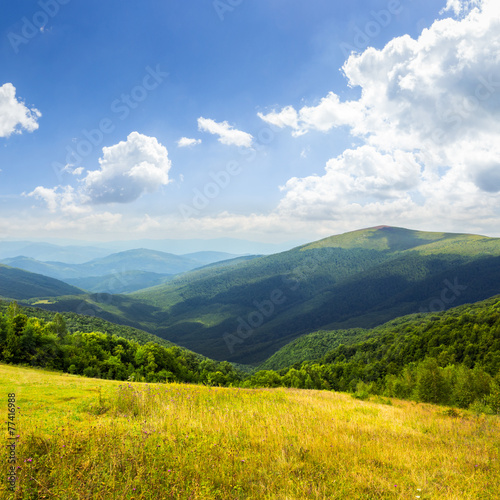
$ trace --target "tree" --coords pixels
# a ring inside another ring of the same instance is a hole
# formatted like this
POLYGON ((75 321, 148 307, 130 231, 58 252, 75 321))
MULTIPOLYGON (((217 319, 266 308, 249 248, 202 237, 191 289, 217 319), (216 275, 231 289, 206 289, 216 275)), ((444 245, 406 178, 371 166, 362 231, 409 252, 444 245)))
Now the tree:
POLYGON ((437 403, 446 404, 449 398, 449 387, 443 374, 435 358, 427 358, 422 362, 420 363, 417 369, 417 381, 415 391, 416 399, 420 401, 437 404, 437 403))

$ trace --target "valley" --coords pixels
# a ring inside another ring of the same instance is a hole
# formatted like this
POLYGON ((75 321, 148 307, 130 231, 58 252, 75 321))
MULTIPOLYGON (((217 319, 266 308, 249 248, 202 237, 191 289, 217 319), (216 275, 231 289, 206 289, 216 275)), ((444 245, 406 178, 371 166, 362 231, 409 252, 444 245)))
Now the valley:
MULTIPOLYGON (((500 293, 500 239, 464 234, 428 233, 392 227, 378 227, 343 234, 268 256, 250 256, 227 260, 165 278, 162 284, 120 295, 106 293, 66 294, 37 305, 55 311, 67 311, 93 315, 139 328, 211 358, 256 366, 287 344, 302 335, 316 331, 374 327, 397 317, 420 312, 436 312, 467 303, 479 301, 500 293)), ((90 286, 94 283, 93 278, 82 278, 90 286)), ((132 273, 131 277, 139 283, 142 278, 132 273)), ((37 295, 26 302, 33 303, 40 299, 37 295)))

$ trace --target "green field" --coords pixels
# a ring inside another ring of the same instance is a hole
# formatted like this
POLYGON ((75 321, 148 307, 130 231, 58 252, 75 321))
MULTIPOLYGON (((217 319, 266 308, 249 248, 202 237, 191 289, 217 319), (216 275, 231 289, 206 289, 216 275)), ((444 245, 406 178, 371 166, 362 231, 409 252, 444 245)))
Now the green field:
POLYGON ((497 499, 500 473, 500 418, 493 416, 478 416, 465 411, 446 411, 441 407, 397 400, 359 401, 346 394, 292 389, 243 389, 174 384, 142 384, 92 379, 0 364, 0 385, 7 416, 7 394, 16 393, 16 418, 18 479, 15 494, 6 490, 7 460, 6 447, 2 447, 3 478, 0 493, 2 499, 49 499, 66 500, 89 499, 260 499, 279 500, 304 499, 497 499))

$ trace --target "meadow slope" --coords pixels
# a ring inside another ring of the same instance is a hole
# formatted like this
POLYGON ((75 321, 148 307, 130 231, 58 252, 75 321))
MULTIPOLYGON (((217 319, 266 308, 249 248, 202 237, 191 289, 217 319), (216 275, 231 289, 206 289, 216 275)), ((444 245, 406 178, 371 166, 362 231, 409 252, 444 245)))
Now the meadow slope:
MULTIPOLYGON (((355 400, 346 394, 292 389, 237 389, 174 384, 159 385, 117 382, 83 378, 0 364, 0 385, 7 410, 7 394, 16 393, 17 455, 18 476, 16 493, 9 493, 3 480, 0 496, 8 500, 29 499, 136 499, 248 499, 263 500, 324 499, 498 499, 498 478, 500 474, 500 421, 498 417, 478 416, 465 412, 458 415, 435 406, 392 400, 392 405, 355 400)), ((2 463, 6 469, 6 447, 2 447, 2 463)))

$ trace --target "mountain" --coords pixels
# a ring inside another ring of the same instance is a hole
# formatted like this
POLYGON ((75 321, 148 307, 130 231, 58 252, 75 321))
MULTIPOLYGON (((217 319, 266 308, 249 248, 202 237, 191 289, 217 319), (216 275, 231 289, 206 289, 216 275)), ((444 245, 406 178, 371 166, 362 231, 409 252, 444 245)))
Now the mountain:
POLYGON ((207 251, 201 251, 199 252, 189 253, 181 255, 185 258, 190 259, 196 262, 201 266, 223 261, 225 261, 240 257, 240 255, 223 252, 207 251))
MULTIPOLYGON (((23 255, 44 262, 61 262, 75 264, 80 264, 115 253, 141 248, 179 255, 186 255, 189 259, 191 254, 202 254, 210 252, 226 255, 223 259, 231 258, 231 255, 258 254, 271 254, 287 250, 307 241, 302 240, 279 243, 267 243, 231 238, 218 238, 214 239, 162 239, 158 240, 148 239, 124 241, 96 242, 82 242, 77 240, 63 239, 53 239, 49 242, 31 241, 0 241, 0 259, 11 258, 23 255)), ((203 255, 199 260, 195 255, 194 260, 204 262, 203 255)))
POLYGON ((144 271, 125 271, 117 275, 113 274, 102 276, 92 276, 84 278, 73 278, 64 280, 67 283, 91 292, 98 293, 120 294, 132 292, 161 284, 168 280, 173 275, 167 274, 162 274, 144 271))
POLYGON ((109 250, 92 246, 73 245, 65 246, 56 245, 48 243, 43 243, 24 241, 0 241, 0 259, 15 258, 13 257, 22 256, 41 261, 53 261, 76 264, 86 262, 93 259, 107 256, 111 253, 109 250))
MULTIPOLYGON (((350 357, 354 358, 359 350, 358 358, 362 353, 370 352, 377 358, 391 357, 391 361, 402 366, 410 362, 421 361, 428 355, 441 358, 444 363, 463 363, 466 356, 470 357, 469 365, 476 362, 484 367, 486 359, 491 365, 493 373, 498 373, 500 362, 500 295, 482 301, 463 305, 444 311, 428 314, 416 314, 400 317, 369 330, 321 331, 305 335, 285 346, 258 367, 264 370, 279 370, 304 362, 325 362, 341 355, 340 344, 349 347, 350 357), (480 334, 484 336, 483 342, 478 341, 480 334), (473 325, 482 325, 481 331, 473 325), (471 334, 466 331, 476 332, 471 334)), ((389 364, 386 358, 383 365, 389 364)))
POLYGON ((474 235, 420 232, 401 228, 380 226, 330 237, 277 254, 245 260, 238 259, 181 274, 158 286, 123 296, 102 294, 71 299, 67 297, 45 306, 53 310, 72 310, 76 307, 86 308, 95 315, 141 328, 213 359, 258 365, 285 345, 305 334, 316 331, 374 327, 397 317, 418 312, 444 310, 461 304, 479 301, 500 293, 500 239, 474 235))
POLYGON ((135 249, 116 253, 81 264, 71 264, 50 261, 44 262, 24 256, 2 259, 1 263, 10 266, 56 278, 85 288, 83 282, 75 281, 79 278, 94 278, 90 283, 89 290, 99 292, 123 293, 124 292, 153 286, 162 282, 157 275, 170 275, 182 273, 209 264, 238 257, 232 254, 221 252, 199 252, 186 256, 181 256, 168 253, 145 249, 135 249), (118 286, 108 286, 108 281, 127 284, 132 277, 127 273, 133 272, 153 273, 157 276, 150 275, 151 281, 147 281, 147 275, 143 273, 139 288, 133 286, 126 286, 122 289, 118 286), (102 280, 96 280, 99 276, 102 280))
POLYGON ((45 276, 6 266, 0 264, 0 297, 22 300, 30 299, 36 297, 42 298, 69 295, 75 296, 85 294, 82 290, 58 280, 45 276))
POLYGON ((227 269, 190 278, 191 272, 155 288, 134 293, 130 296, 165 311, 157 316, 156 334, 213 358, 243 363, 259 363, 298 336, 320 329, 370 328, 402 315, 428 310, 440 310, 468 302, 482 300, 500 292, 500 239, 464 234, 428 233, 398 228, 381 226, 331 237, 278 254, 262 257, 227 269))
POLYGON ((75 264, 68 264, 60 262, 44 262, 25 256, 18 256, 11 258, 6 258, 0 261, 2 264, 34 273, 41 274, 57 279, 62 280, 69 278, 74 278, 80 276, 79 265, 75 264))

